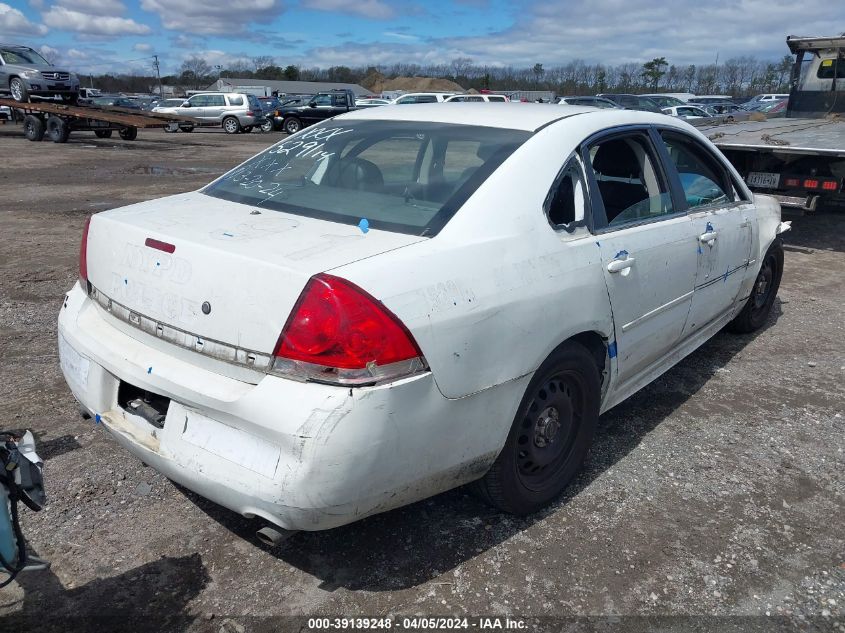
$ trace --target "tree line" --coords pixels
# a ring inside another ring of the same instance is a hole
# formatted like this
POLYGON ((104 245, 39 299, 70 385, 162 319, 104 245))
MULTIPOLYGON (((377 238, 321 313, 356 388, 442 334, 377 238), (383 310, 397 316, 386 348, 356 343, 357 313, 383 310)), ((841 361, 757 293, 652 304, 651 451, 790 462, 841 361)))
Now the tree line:
MULTIPOLYGON (((577 59, 562 65, 546 67, 541 63, 526 67, 480 65, 465 57, 454 58, 449 64, 425 65, 406 63, 360 67, 334 66, 327 68, 313 68, 279 64, 272 56, 261 56, 226 66, 212 66, 202 57, 191 57, 183 63, 178 73, 162 77, 162 83, 193 89, 203 89, 218 79, 230 77, 275 80, 294 80, 357 83, 369 89, 379 86, 383 81, 397 77, 432 77, 452 80, 467 89, 503 91, 541 90, 554 92, 560 95, 591 94, 607 92, 641 93, 654 92, 688 92, 698 94, 726 94, 744 96, 765 92, 788 92, 793 58, 787 55, 778 61, 761 60, 751 56, 734 57, 721 63, 678 65, 669 63, 665 57, 655 58, 645 63, 628 62, 616 65, 593 64, 577 59)), ((148 91, 157 83, 153 77, 138 75, 103 75, 92 79, 99 88, 110 91, 148 91)))

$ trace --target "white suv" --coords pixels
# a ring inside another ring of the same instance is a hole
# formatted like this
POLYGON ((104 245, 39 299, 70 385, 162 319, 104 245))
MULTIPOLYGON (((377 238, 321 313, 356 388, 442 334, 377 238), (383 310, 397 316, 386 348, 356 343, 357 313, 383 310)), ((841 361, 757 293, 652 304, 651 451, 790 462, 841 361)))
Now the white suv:
POLYGON ((421 93, 409 93, 401 96, 394 100, 391 104, 399 105, 403 105, 421 103, 427 103, 444 102, 455 93, 419 92, 421 93))
POLYGON ((510 100, 507 96, 498 94, 463 94, 459 95, 455 95, 445 99, 445 102, 509 102, 510 100))

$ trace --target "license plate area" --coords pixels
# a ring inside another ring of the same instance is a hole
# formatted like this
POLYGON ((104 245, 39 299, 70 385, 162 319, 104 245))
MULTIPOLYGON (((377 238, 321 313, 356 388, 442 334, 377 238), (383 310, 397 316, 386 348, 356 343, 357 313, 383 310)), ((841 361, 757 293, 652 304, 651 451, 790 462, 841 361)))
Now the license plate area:
POLYGON ((143 418, 156 428, 163 429, 167 413, 170 403, 170 399, 155 393, 145 390, 124 381, 120 381, 118 389, 118 405, 127 412, 143 418))
POLYGON ((773 189, 777 188, 779 181, 779 174, 775 173, 755 172, 750 172, 745 180, 749 186, 753 186, 773 189))

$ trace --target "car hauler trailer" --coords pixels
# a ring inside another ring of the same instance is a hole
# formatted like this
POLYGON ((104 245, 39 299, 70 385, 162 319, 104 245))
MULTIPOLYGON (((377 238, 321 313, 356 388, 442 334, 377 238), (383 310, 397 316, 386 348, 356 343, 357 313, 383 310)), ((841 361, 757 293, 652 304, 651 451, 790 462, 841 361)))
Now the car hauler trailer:
POLYGON ((791 89, 785 117, 759 121, 750 120, 731 124, 698 126, 721 150, 743 176, 753 191, 775 196, 783 206, 809 211, 820 209, 845 208, 845 36, 829 37, 801 37, 789 36, 785 42, 796 58, 791 77, 791 89))
POLYGON ((76 131, 93 131, 99 138, 109 138, 116 130, 122 140, 131 141, 135 139, 139 128, 159 128, 177 125, 203 126, 204 122, 191 117, 154 113, 123 108, 87 106, 80 105, 72 106, 46 102, 23 103, 7 99, 0 99, 0 106, 8 106, 23 117, 24 134, 30 141, 41 141, 45 136, 50 140, 59 143, 67 142, 70 133, 76 131))

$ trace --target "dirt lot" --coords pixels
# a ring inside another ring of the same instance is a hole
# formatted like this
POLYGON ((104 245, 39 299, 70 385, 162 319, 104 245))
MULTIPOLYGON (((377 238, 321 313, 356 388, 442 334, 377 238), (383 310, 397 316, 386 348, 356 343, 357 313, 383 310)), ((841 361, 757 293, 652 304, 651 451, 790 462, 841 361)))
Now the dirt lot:
POLYGON ((35 430, 44 462, 50 504, 40 514, 22 511, 23 525, 33 551, 52 562, 52 571, 30 573, 0 592, 2 630, 123 630, 236 632, 291 629, 307 622, 270 616, 459 614, 530 617, 529 626, 567 628, 545 617, 594 617, 568 621, 569 630, 623 630, 654 625, 664 630, 845 630, 845 344, 842 303, 845 292, 845 215, 797 218, 787 238, 786 273, 770 324, 755 336, 720 335, 648 388, 605 415, 585 473, 567 495, 546 512, 523 520, 497 514, 461 490, 330 532, 301 534, 272 550, 255 543, 255 524, 179 488, 120 449, 102 428, 82 419, 58 369, 55 321, 63 294, 76 279, 79 240, 85 218, 92 212, 196 188, 279 137, 255 133, 233 137, 213 130, 174 135, 142 131, 134 144, 77 134, 67 145, 25 142, 18 126, 0 126, 0 384, 0 426, 35 430))

